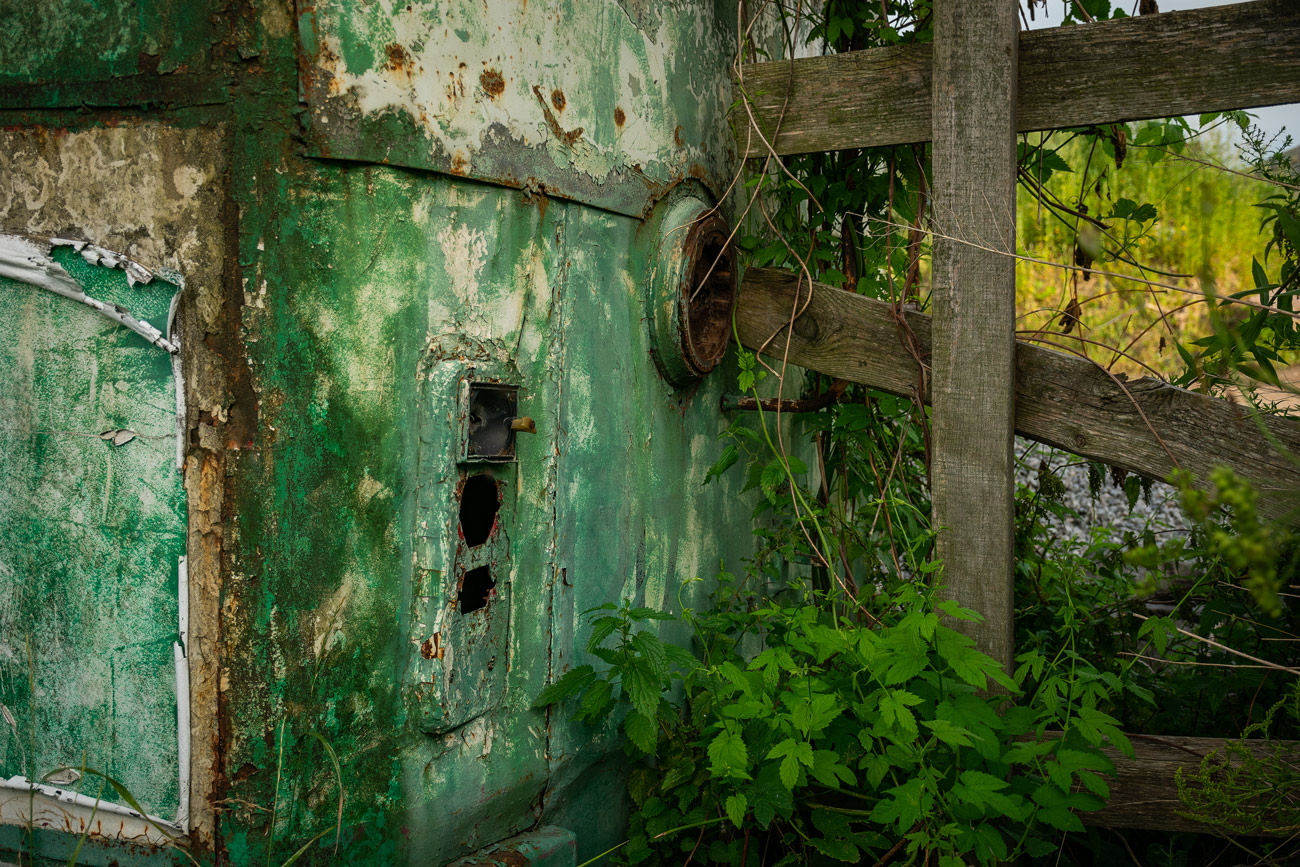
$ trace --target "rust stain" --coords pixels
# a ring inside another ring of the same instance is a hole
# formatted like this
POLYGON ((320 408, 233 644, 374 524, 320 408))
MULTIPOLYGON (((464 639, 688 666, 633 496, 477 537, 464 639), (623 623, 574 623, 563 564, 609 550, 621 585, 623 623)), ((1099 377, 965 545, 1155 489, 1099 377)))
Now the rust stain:
POLYGON ((677 125, 674 130, 673 139, 678 148, 684 146, 683 129, 682 125, 677 125))
POLYGON ((626 118, 624 111, 621 107, 616 107, 614 113, 614 119, 617 126, 621 127, 625 124, 626 118))
POLYGON ((453 156, 450 168, 451 173, 458 176, 463 176, 467 174, 467 167, 468 163, 462 151, 457 151, 453 156))
POLYGON ((425 659, 442 659, 445 651, 441 645, 441 633, 435 633, 421 644, 420 650, 421 656, 425 659))
POLYGON ((505 83, 501 73, 497 70, 489 68, 483 71, 480 77, 480 84, 483 90, 489 97, 494 99, 503 93, 505 88, 505 83))
POLYGON ((556 111, 562 111, 565 109, 567 102, 565 95, 560 89, 557 88, 552 91, 551 98, 551 102, 556 111))
POLYGON ((532 89, 541 106, 549 128, 555 136, 569 146, 572 147, 582 135, 584 131, 584 127, 578 127, 571 131, 566 131, 562 128, 547 102, 540 88, 535 84, 532 89))
POLYGON ((410 75, 413 70, 414 64, 409 51, 403 46, 397 43, 390 43, 385 48, 385 54, 387 58, 387 69, 396 72, 400 71, 410 75))

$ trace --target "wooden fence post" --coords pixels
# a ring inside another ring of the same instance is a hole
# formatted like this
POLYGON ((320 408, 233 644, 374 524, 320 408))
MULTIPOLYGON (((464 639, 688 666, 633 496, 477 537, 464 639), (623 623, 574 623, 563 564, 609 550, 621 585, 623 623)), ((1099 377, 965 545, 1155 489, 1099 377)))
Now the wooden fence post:
POLYGON ((985 616, 985 622, 967 627, 982 651, 1009 666, 1013 655, 1013 461, 1015 262, 1015 214, 1017 22, 1015 0, 935 0, 933 60, 933 214, 935 233, 933 252, 933 449, 931 475, 935 520, 948 595, 985 616))

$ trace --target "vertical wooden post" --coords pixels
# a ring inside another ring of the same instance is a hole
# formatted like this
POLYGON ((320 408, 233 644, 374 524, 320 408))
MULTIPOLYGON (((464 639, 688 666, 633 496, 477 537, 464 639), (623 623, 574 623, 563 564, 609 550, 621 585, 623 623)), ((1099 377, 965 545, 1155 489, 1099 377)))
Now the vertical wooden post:
POLYGON ((1015 239, 1015 124, 1017 45, 1016 0, 935 0, 933 63, 933 189, 935 236, 933 251, 933 447, 931 479, 938 544, 948 595, 987 618, 967 629, 982 650, 1008 666, 1012 660, 1014 331, 1015 309, 1015 239))

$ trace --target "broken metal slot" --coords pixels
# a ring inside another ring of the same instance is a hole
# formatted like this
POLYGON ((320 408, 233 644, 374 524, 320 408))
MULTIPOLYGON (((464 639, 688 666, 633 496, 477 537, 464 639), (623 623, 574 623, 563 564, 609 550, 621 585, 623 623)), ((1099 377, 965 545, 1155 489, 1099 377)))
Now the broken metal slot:
POLYGON ((463 577, 458 595, 458 605, 461 615, 468 614, 486 607, 496 584, 488 566, 481 566, 465 573, 463 577))
POLYGON ((484 544, 492 534, 500 506, 500 495, 497 483, 489 474, 479 474, 468 477, 461 493, 459 516, 461 534, 467 546, 472 548, 484 544))
POLYGON ((468 459, 509 461, 515 458, 515 430, 512 426, 518 416, 518 386, 510 385, 471 383, 469 387, 469 408, 466 449, 465 454, 468 459))

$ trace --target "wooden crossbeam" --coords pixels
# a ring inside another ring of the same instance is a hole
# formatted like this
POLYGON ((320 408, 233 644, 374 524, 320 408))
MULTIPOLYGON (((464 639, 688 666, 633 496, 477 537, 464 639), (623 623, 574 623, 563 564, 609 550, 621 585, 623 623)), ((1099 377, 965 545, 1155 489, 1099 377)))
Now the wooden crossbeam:
MULTIPOLYGON (((1300 5, 1290 0, 1257 0, 1230 5, 1025 32, 1019 38, 1017 130, 1043 130, 1300 102, 1300 5)), ((754 114, 768 140, 781 117, 775 151, 781 155, 926 141, 931 139, 931 44, 919 44, 744 66, 735 96, 752 98, 754 114)), ((738 122, 739 149, 751 158, 769 153, 760 136, 751 133, 743 109, 738 122)))
MULTIPOLYGON (((1216 830, 1179 814, 1186 811, 1179 798, 1175 775, 1180 768, 1186 781, 1200 768, 1203 758, 1213 753, 1216 760, 1227 761, 1224 739, 1175 736, 1150 737, 1141 735, 1130 735, 1135 755, 1130 759, 1109 747, 1105 751, 1117 770, 1106 778, 1111 794, 1102 810, 1077 814, 1084 824, 1096 827, 1145 829, 1178 832, 1212 832, 1216 830)), ((1280 757, 1290 764, 1300 761, 1300 742, 1250 740, 1245 743, 1253 757, 1267 762, 1280 757)), ((1059 737, 1059 732, 1047 732, 1046 738, 1059 737)), ((1260 817, 1272 822, 1278 817, 1260 817)))
MULTIPOLYGON (((1089 360, 1018 341, 1015 362, 1015 429, 1020 435, 1150 477, 1165 479, 1177 466, 1190 471, 1203 483, 1214 466, 1224 464, 1252 482, 1259 492, 1261 512, 1272 517, 1292 516, 1300 504, 1300 421, 1274 416, 1256 416, 1234 403, 1172 386, 1152 378, 1127 380, 1121 375, 1111 376, 1089 360)), ((918 366, 904 339, 914 334, 916 352, 928 362, 931 352, 931 317, 915 312, 896 313, 891 304, 816 283, 809 303, 807 282, 796 300, 797 276, 778 269, 750 269, 743 280, 737 313, 737 327, 742 344, 777 359, 787 356, 787 325, 796 302, 802 311, 788 340, 789 363, 902 396, 916 396, 920 378, 918 366)))

